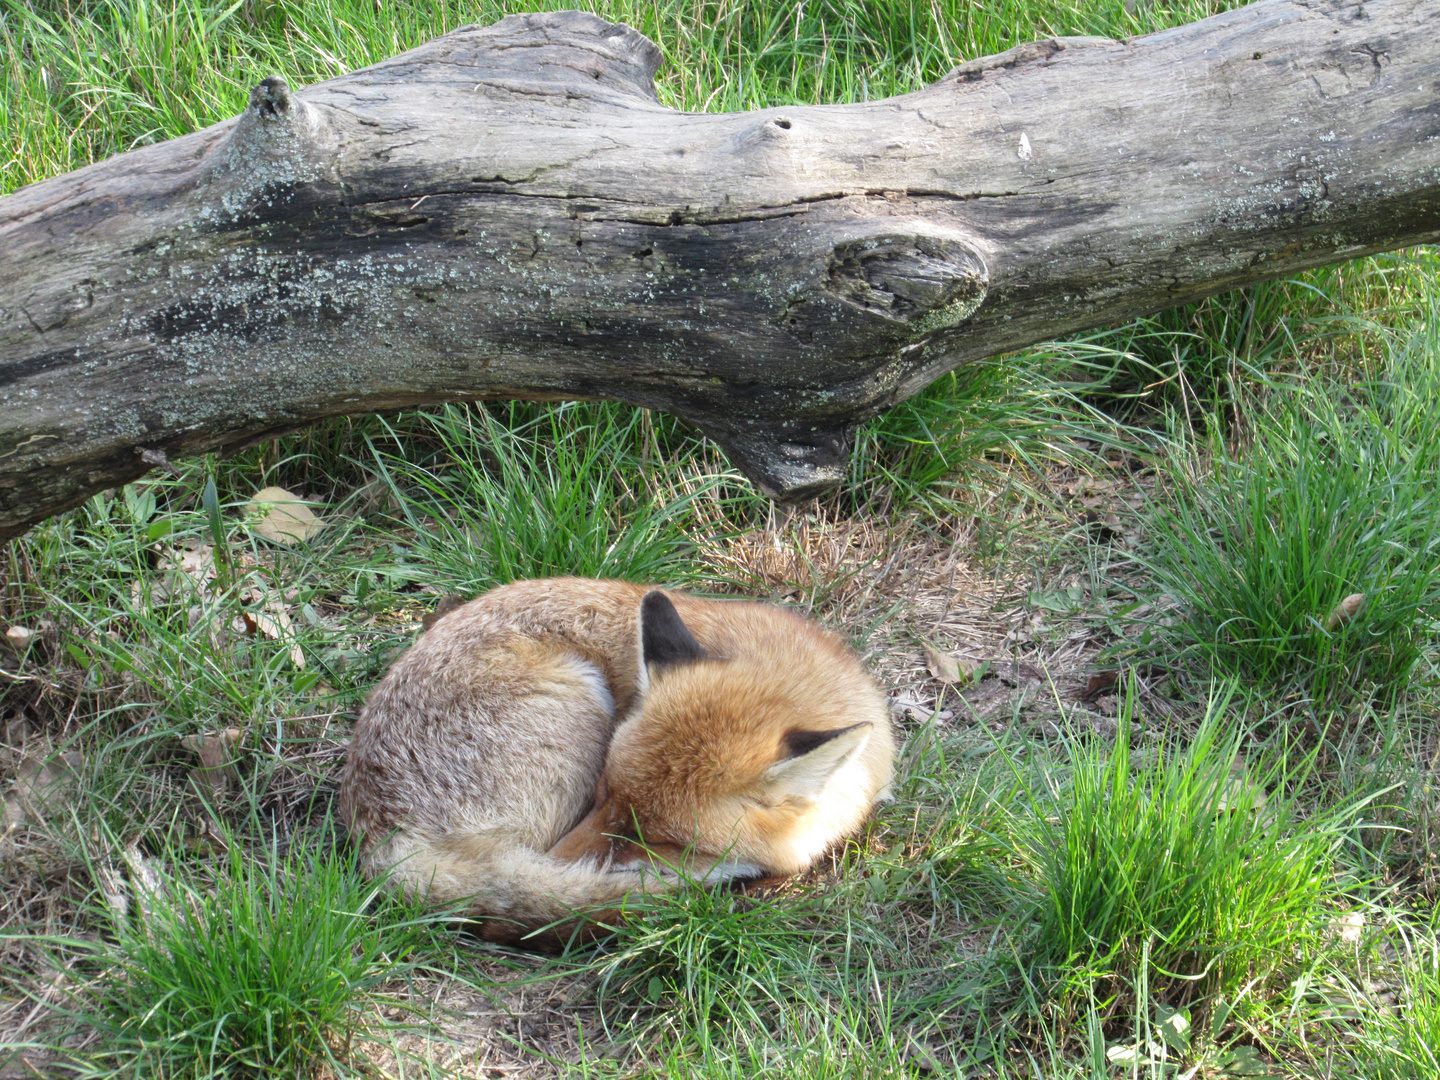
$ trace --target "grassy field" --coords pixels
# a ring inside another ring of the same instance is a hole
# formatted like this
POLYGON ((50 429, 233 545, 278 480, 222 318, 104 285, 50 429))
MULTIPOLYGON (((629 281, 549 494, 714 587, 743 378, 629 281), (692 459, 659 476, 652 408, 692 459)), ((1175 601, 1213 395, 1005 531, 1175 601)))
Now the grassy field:
MULTIPOLYGON (((465 406, 332 422, 228 459, 187 460, 48 522, 0 551, 0 792, 0 1075, 177 1076, 1236 1077, 1433 1078, 1440 1074, 1440 794, 1436 791, 1440 593, 1440 253, 1415 250, 1331 267, 964 369, 866 427, 844 492, 789 513, 761 501, 714 447, 671 418, 603 404, 465 406), (853 640, 891 698, 904 743, 896 795, 864 833, 803 879, 761 897, 695 889, 634 904, 630 921, 603 945, 552 959, 483 945, 455 918, 392 899, 359 876, 331 810, 335 772, 359 701, 442 595, 553 572, 608 575, 794 603, 853 640), (275 542, 251 495, 274 484, 307 498, 318 519, 300 542, 275 542)), ((252 83, 277 71, 299 86, 381 59, 448 29, 542 4, 134 0, 0 0, 0 192, 237 114, 252 83)), ((925 85, 958 62, 1050 34, 1134 35, 1234 6, 1217 0, 714 0, 619 0, 590 5, 662 44, 661 98, 677 108, 718 110, 879 97, 925 85)))

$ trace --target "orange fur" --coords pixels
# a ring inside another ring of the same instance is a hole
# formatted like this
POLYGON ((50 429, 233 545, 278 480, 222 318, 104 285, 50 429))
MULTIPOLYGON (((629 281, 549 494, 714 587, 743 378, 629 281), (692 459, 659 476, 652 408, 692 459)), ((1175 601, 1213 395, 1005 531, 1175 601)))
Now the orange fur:
POLYGON ((710 601, 669 593, 646 600, 647 587, 618 582, 552 578, 500 587, 446 615, 403 656, 374 690, 355 731, 341 779, 340 809, 357 836, 366 870, 442 902, 465 898, 472 912, 532 928, 566 917, 577 908, 616 903, 631 890, 672 887, 675 877, 660 861, 701 877, 757 877, 796 873, 861 824, 890 781, 894 747, 884 699, 841 639, 786 609, 748 602, 710 601))

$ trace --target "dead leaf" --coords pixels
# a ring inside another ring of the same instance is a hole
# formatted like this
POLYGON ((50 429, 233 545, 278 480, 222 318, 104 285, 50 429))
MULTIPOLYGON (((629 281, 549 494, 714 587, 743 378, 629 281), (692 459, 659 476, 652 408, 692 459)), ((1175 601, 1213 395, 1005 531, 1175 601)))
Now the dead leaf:
MULTIPOLYGON (((216 576, 213 545, 193 540, 187 542, 179 551, 179 556, 168 568, 176 570, 200 584, 207 582, 216 576)), ((161 567, 166 568, 166 563, 162 560, 161 567)))
POLYGON ((893 713, 917 723, 923 723, 929 720, 934 712, 913 690, 905 690, 890 702, 890 708, 893 713))
POLYGON ((107 905, 116 921, 124 921, 128 915, 130 906, 127 885, 122 875, 113 866, 102 864, 96 867, 97 884, 107 905))
POLYGON ((1222 783, 1220 797, 1216 805, 1217 811, 1243 810, 1258 810, 1266 804, 1268 796, 1264 788, 1254 783, 1249 779, 1244 758, 1237 754, 1232 762, 1229 775, 1222 783))
POLYGON ((43 823, 47 813, 56 813, 73 792, 77 773, 83 762, 83 755, 78 751, 67 751, 47 759, 30 755, 19 771, 13 794, 15 806, 6 805, 7 822, 18 812, 15 824, 27 819, 43 823))
POLYGON ((1350 911, 1329 922, 1328 926, 1331 932, 1342 942, 1355 943, 1361 939, 1366 923, 1365 915, 1358 911, 1350 911))
POLYGON ((7 748, 23 748, 27 742, 37 734, 35 727, 24 713, 20 713, 9 718, 3 725, 3 741, 7 748))
POLYGON ((422 633, 428 631, 440 619, 452 611, 462 606, 466 603, 463 597, 452 594, 443 597, 439 600, 435 609, 432 613, 425 615, 422 619, 422 633))
POLYGON ((1347 596, 1329 613, 1324 622, 1325 631, 1332 631, 1355 616, 1362 606, 1366 598, 1366 593, 1354 593, 1347 596))
POLYGON ((156 902, 163 899, 165 895, 164 883, 160 873, 145 856, 136 845, 132 844, 122 849, 122 857, 129 872, 129 881, 142 918, 145 922, 152 918, 156 902))
MULTIPOLYGON (((985 666, 987 672, 992 673, 999 679, 1015 687, 1020 687, 1030 683, 1040 683, 1044 678, 1042 672, 1031 665, 1022 661, 995 660, 988 662, 985 666)), ((981 678, 986 673, 982 671, 981 678)))
POLYGON ((199 757, 201 765, 191 770, 190 777, 193 785, 203 793, 217 799, 225 794, 231 782, 238 783, 239 779, 234 750, 243 733, 237 728, 230 728, 220 732, 202 733, 181 738, 182 746, 199 757))
POLYGON ((935 646, 928 642, 922 642, 928 670, 935 679, 944 684, 956 684, 967 685, 973 681, 981 666, 980 662, 968 657, 957 654, 940 652, 935 646))
POLYGON ((213 545, 189 538, 181 546, 164 549, 156 567, 164 577, 143 587, 138 581, 132 584, 132 598, 139 607, 146 598, 147 590, 150 601, 162 603, 178 596, 190 597, 198 594, 201 599, 206 597, 216 577, 213 545))
POLYGON ((249 505, 252 532, 272 542, 288 544, 309 540, 323 529, 326 523, 294 494, 282 488, 271 486, 263 489, 252 496, 249 505))
POLYGON ((1110 543, 1121 537, 1123 533, 1122 521, 1118 514, 1111 512, 1102 514, 1095 510, 1087 510, 1082 518, 1082 522, 1093 537, 1100 543, 1110 543))
POLYGON ((200 605, 191 606, 187 611, 187 625, 192 631, 202 626, 207 630, 211 647, 217 652, 227 651, 230 647, 232 635, 243 635, 255 632, 254 628, 247 624, 242 616, 230 617, 225 605, 212 603, 208 608, 200 605))
POLYGON ((1033 608, 1039 608, 1062 614, 1071 614, 1079 608, 1084 599, 1084 589, 1082 585, 1075 584, 1063 589, 1057 589, 1048 591, 1036 590, 1028 593, 1028 601, 1033 608))
MULTIPOLYGON (((245 612, 243 616, 252 632, 258 632, 271 639, 278 640, 293 639, 294 635, 293 624, 284 601, 280 599, 272 599, 266 603, 262 610, 254 612, 245 612)), ((292 664, 298 669, 305 669, 305 655, 298 643, 291 643, 290 656, 292 664)))
POLYGON ((907 1043, 905 1054, 906 1061, 912 1069, 925 1073, 935 1073, 945 1071, 930 1047, 916 1039, 912 1033, 907 1033, 907 1043))
POLYGON ((252 612, 243 612, 242 617, 246 620, 248 631, 275 640, 287 636, 292 624, 287 613, 283 611, 273 612, 265 610, 259 610, 252 612))
POLYGON ((1118 669, 1098 673, 1090 677, 1085 688, 1078 696, 1080 700, 1092 701, 1108 690, 1116 685, 1119 677, 1118 669))

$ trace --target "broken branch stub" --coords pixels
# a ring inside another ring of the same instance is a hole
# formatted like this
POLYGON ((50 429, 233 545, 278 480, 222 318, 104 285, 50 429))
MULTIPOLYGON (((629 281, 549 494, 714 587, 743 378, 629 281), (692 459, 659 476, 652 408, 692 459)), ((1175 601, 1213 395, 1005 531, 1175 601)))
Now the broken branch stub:
POLYGON ((853 427, 964 362, 1341 258, 1440 238, 1440 5, 1428 0, 1262 0, 1195 24, 1133 40, 1053 39, 966 63, 928 89, 881 101, 697 116, 661 107, 652 82, 660 52, 637 31, 576 12, 515 15, 488 27, 469 26, 362 71, 293 92, 279 76, 260 83, 242 117, 19 190, 0 205, 0 538, 181 454, 232 449, 327 417, 451 400, 607 398, 668 411, 698 424, 767 492, 794 499, 840 483, 853 427))

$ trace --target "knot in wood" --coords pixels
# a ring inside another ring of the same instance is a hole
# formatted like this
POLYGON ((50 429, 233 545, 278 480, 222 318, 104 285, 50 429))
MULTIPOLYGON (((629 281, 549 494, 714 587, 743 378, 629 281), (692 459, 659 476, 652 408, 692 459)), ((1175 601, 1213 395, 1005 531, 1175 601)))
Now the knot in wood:
POLYGON ((984 301, 988 286, 988 270, 979 252, 964 240, 916 233, 890 233, 837 244, 828 271, 827 291, 856 306, 924 333, 956 325, 975 312, 984 301))
POLYGON ((251 90, 249 98, 249 107, 263 120, 280 120, 289 112, 291 105, 290 89, 286 80, 279 76, 270 76, 262 81, 251 90))

